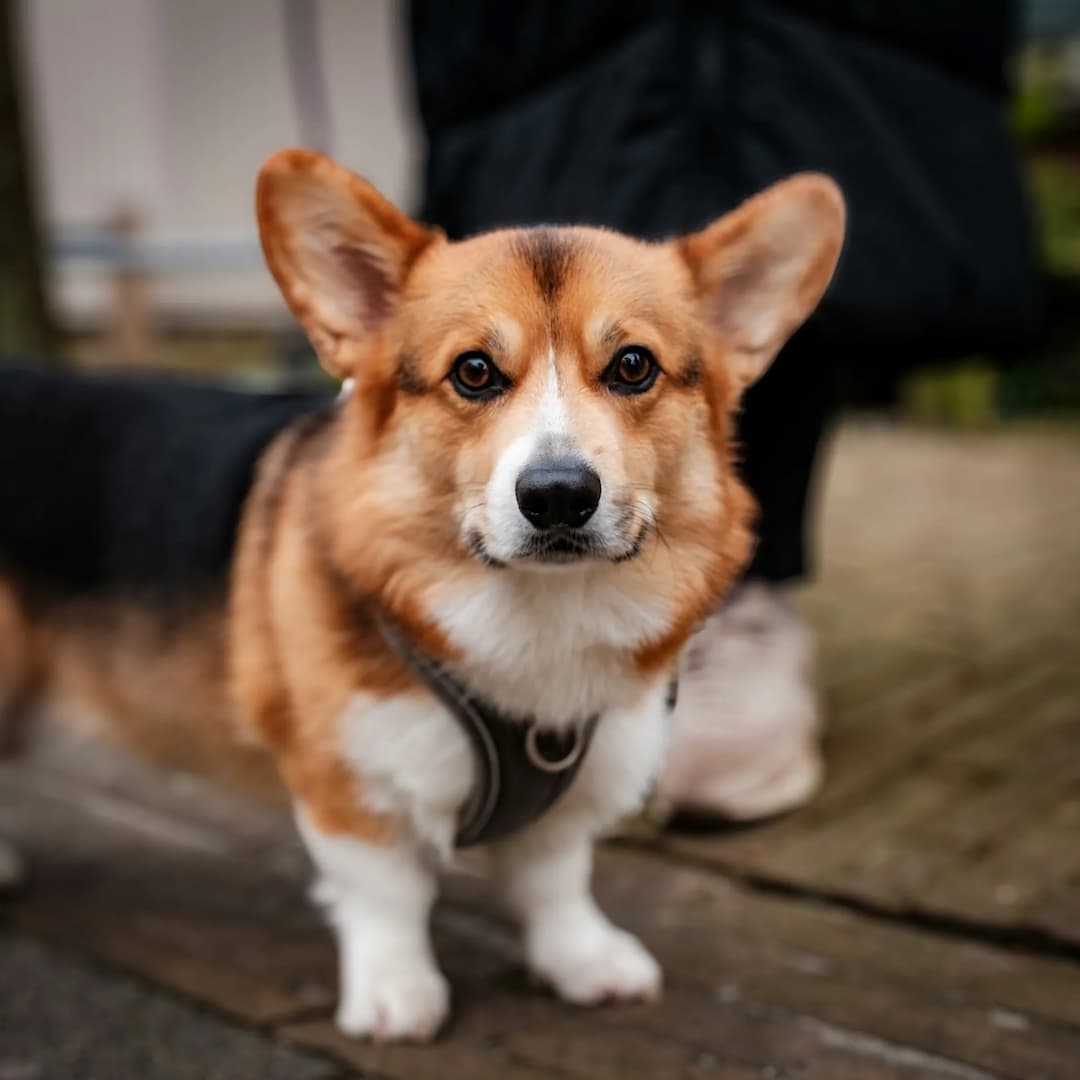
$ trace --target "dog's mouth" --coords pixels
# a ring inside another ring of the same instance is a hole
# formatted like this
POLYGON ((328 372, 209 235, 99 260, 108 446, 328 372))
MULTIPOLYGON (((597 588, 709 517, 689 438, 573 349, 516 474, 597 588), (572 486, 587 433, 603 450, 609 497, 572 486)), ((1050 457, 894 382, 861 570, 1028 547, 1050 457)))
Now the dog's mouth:
POLYGON ((602 549, 591 535, 568 529, 556 529, 540 533, 526 544, 521 557, 539 563, 553 565, 563 565, 593 558, 602 557, 602 549))
POLYGON ((493 556, 490 552, 483 536, 479 531, 474 529, 469 532, 467 538, 467 545, 469 553, 475 560, 489 567, 496 569, 502 569, 506 567, 506 562, 493 556))
POLYGON ((641 554, 651 529, 651 522, 643 521, 633 539, 614 548, 592 533, 574 529, 554 529, 536 533, 525 542, 507 559, 493 556, 481 532, 474 530, 468 534, 468 552, 474 559, 492 568, 504 568, 511 563, 558 567, 572 565, 588 561, 604 561, 614 563, 625 563, 637 558, 641 554))
POLYGON ((629 562, 635 559, 641 554, 652 528, 652 523, 646 519, 641 525, 631 542, 627 550, 613 557, 612 561, 619 563, 629 562))

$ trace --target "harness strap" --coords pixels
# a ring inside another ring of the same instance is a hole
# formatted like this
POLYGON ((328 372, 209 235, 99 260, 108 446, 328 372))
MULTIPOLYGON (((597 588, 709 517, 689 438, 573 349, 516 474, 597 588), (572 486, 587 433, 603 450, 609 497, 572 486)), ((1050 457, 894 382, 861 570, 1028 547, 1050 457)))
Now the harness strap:
POLYGON ((455 846, 464 847, 503 839, 538 819, 553 805, 574 780, 586 756, 600 716, 589 717, 585 723, 566 733, 544 731, 534 719, 509 717, 471 694, 443 667, 417 651, 401 630, 381 613, 375 618, 385 641, 452 714, 470 741, 476 762, 476 781, 458 822, 455 846))

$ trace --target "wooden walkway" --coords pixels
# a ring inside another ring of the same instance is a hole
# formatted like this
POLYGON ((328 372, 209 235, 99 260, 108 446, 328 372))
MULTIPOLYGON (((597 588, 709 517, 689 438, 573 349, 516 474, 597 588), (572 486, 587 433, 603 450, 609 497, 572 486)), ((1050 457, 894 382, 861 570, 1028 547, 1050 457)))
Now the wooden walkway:
MULTIPOLYGON (((437 948, 456 991, 453 1024, 435 1048, 376 1048, 342 1040, 329 1024, 334 992, 331 942, 304 899, 305 863, 287 825, 178 776, 160 780, 102 753, 59 739, 31 766, 0 773, 0 835, 15 837, 34 862, 35 887, 3 909, 0 942, 35 940, 60 959, 79 958, 210 1010, 216 1021, 296 1055, 281 1073, 237 1052, 211 1074, 229 1080, 276 1075, 456 1080, 557 1077, 816 1078, 823 1080, 1076 1080, 1080 1064, 1080 434, 1058 430, 960 436, 848 423, 837 437, 823 517, 824 573, 802 601, 819 633, 829 715, 829 782, 814 806, 774 823, 722 832, 652 835, 639 828, 603 851, 597 888, 613 916, 642 936, 666 966, 667 988, 661 1005, 577 1012, 528 985, 513 933, 476 879, 454 877, 436 917, 437 948)), ((0 971, 0 1078, 14 1059, 4 1031, 5 988, 0 971)), ((137 1080, 212 1075, 162 1066, 137 1080)))

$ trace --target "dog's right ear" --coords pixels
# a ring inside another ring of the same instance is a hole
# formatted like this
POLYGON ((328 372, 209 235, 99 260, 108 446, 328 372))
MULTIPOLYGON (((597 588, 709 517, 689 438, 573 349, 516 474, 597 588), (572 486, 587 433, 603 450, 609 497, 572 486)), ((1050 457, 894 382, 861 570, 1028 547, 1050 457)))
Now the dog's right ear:
POLYGON ((820 174, 804 173, 780 182, 742 204, 706 228, 678 242, 678 250, 691 269, 706 319, 723 344, 728 370, 740 392, 761 376, 793 332, 807 319, 823 296, 836 267, 844 239, 846 211, 844 197, 834 180, 820 174))
POLYGON ((414 222, 357 175, 316 152, 294 149, 277 152, 261 167, 257 183, 256 206, 260 237, 266 261, 291 311, 302 324, 325 367, 338 379, 350 376, 360 344, 373 336, 393 311, 408 270, 420 252, 443 234, 414 222))

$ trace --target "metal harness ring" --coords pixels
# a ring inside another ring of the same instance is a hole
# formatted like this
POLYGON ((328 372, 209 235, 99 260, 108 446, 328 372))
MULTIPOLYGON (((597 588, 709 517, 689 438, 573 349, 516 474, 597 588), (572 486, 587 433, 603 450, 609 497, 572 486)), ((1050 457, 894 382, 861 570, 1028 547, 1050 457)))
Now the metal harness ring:
POLYGON ((526 755, 533 766, 545 772, 552 773, 560 773, 570 768, 577 763, 583 753, 585 742, 579 731, 573 731, 573 742, 568 752, 560 759, 554 761, 544 756, 539 746, 538 742, 541 732, 539 726, 533 725, 526 731, 525 744, 526 755))

